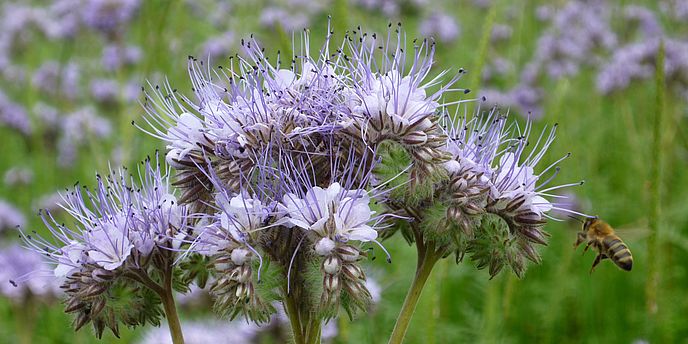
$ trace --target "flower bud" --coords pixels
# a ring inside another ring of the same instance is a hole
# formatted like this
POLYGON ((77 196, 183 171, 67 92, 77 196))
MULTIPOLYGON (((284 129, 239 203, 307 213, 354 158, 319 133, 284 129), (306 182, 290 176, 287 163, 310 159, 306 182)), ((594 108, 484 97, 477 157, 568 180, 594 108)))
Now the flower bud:
POLYGON ((329 238, 326 237, 321 239, 316 243, 315 248, 316 253, 321 256, 329 256, 332 251, 335 248, 336 244, 334 241, 329 238))
POLYGON ((250 251, 246 249, 242 248, 238 248, 233 250, 231 254, 231 258, 232 262, 236 265, 243 265, 250 257, 250 251))
POLYGON ((95 317, 105 308, 106 304, 106 298, 102 297, 98 298, 92 303, 90 313, 91 317, 95 317))
POLYGON ((215 269, 218 271, 223 271, 228 269, 231 267, 229 263, 225 262, 222 262, 218 260, 215 264, 215 269))
POLYGON ((333 292, 337 290, 339 287, 339 277, 336 275, 327 275, 324 279, 324 286, 325 290, 329 292, 333 292))
POLYGON ((335 256, 328 256, 323 262, 323 270, 328 274, 332 275, 337 274, 340 270, 342 265, 341 264, 340 259, 335 256))
POLYGON ((242 266, 235 267, 231 272, 228 277, 231 281, 235 281, 241 283, 245 283, 249 281, 251 277, 252 272, 251 267, 246 265, 242 265, 242 266))
POLYGON ((245 285, 246 284, 238 284, 236 288, 235 295, 238 298, 240 298, 244 296, 243 294, 247 289, 245 285))
POLYGON ((99 295, 106 291, 108 287, 108 285, 100 283, 101 284, 93 284, 88 287, 81 293, 82 297, 87 298, 94 297, 99 295))
POLYGON ((360 257, 360 253, 359 249, 356 248, 349 245, 343 245, 337 249, 337 252, 342 259, 346 262, 353 262, 358 261, 360 257))
POLYGON ((354 280, 362 278, 366 278, 362 270, 358 265, 352 264, 345 264, 342 268, 343 272, 349 280, 354 280))
POLYGON ((425 132, 421 131, 413 131, 406 134, 402 137, 402 142, 407 145, 413 146, 422 145, 426 143, 428 139, 428 135, 425 132))

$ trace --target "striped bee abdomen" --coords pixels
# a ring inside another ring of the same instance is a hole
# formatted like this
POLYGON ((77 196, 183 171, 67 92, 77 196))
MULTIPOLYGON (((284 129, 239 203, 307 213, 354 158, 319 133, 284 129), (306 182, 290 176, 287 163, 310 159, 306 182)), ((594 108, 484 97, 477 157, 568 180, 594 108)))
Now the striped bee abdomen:
POLYGON ((629 271, 632 269, 633 260, 631 252, 623 241, 616 235, 613 234, 606 236, 602 242, 602 244, 605 255, 609 257, 617 266, 624 270, 629 271))

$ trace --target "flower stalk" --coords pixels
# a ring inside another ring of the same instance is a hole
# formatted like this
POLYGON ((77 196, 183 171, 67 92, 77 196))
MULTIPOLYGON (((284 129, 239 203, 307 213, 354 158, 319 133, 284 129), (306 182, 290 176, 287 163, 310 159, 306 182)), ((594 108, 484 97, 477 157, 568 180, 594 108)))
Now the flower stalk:
POLYGON ((305 340, 302 331, 302 327, 301 323, 300 316, 293 293, 289 293, 285 298, 284 303, 285 309, 292 331, 294 342, 296 344, 305 344, 305 340))
POLYGON ((416 272, 411 286, 408 291, 391 335, 389 340, 389 344, 398 344, 402 343, 414 313, 424 287, 436 263, 442 256, 441 252, 437 251, 433 242, 430 242, 425 245, 421 245, 419 241, 418 246, 418 262, 416 272))
POLYGON ((184 344, 184 339, 183 334, 172 291, 171 284, 168 284, 165 289, 163 295, 160 295, 168 325, 173 344, 184 344))

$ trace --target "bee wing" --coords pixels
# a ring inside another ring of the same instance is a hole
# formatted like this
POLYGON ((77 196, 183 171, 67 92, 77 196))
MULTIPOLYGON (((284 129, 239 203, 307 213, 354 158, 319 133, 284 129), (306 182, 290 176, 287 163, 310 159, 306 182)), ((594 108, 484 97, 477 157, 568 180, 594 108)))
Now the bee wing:
POLYGON ((649 228, 645 227, 622 227, 615 229, 615 233, 625 241, 637 241, 646 239, 649 236, 650 232, 649 228))

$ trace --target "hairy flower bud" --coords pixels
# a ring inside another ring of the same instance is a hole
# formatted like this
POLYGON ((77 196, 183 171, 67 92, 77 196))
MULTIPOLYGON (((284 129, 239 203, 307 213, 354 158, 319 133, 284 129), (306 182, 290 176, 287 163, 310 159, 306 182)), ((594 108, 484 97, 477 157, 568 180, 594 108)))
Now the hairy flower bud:
POLYGON ((334 250, 335 246, 335 242, 329 238, 328 237, 324 237, 317 242, 315 246, 315 250, 318 255, 322 256, 326 256, 328 255, 334 250))
POLYGON ((233 250, 231 254, 231 258, 232 262, 236 265, 242 265, 250 259, 250 254, 252 253, 248 250, 243 248, 238 248, 233 250))
POLYGON ((343 245, 337 248, 337 254, 346 262, 354 262, 358 261, 361 257, 361 254, 359 249, 349 245, 343 245))
POLYGON ((324 272, 328 274, 333 275, 337 274, 340 270, 342 266, 340 259, 335 256, 330 256, 326 258, 325 259, 322 264, 324 272))
POLYGON ((325 289, 329 292, 337 292, 340 287, 340 277, 337 275, 329 275, 325 277, 325 289))

